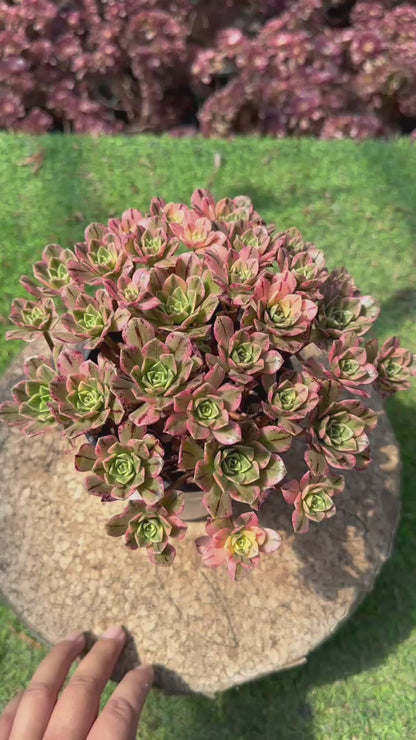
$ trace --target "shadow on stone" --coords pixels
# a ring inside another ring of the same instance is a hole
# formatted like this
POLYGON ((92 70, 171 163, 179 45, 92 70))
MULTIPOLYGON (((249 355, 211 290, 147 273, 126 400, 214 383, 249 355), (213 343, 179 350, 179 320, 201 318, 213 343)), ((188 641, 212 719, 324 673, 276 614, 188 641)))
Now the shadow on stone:
POLYGON ((188 683, 186 683, 180 675, 174 671, 167 669, 165 666, 158 664, 153 665, 155 672, 154 689, 160 689, 163 685, 164 691, 168 691, 177 694, 188 694, 192 691, 188 683))
MULTIPOLYGON (((322 648, 313 653, 305 666, 257 680, 217 695, 214 701, 197 694, 184 698, 161 696, 160 702, 185 702, 189 727, 180 730, 182 738, 200 736, 202 727, 206 738, 303 738, 313 737, 307 695, 314 686, 338 680, 381 662, 394 645, 406 638, 413 624, 416 602, 413 585, 416 566, 410 517, 416 513, 412 489, 415 463, 412 459, 412 441, 407 437, 412 421, 410 410, 394 399, 389 404, 394 427, 402 445, 404 465, 404 515, 393 560, 385 569, 375 588, 355 616, 322 648)), ((338 516, 312 529, 309 535, 297 536, 292 552, 300 566, 298 570, 299 586, 306 599, 315 592, 329 605, 337 598, 338 589, 346 587, 356 591, 361 584, 350 559, 349 548, 359 544, 364 577, 371 572, 371 558, 375 558, 369 588, 390 544, 385 545, 383 558, 380 549, 385 542, 379 530, 376 547, 362 536, 364 530, 376 533, 377 527, 387 527, 390 538, 394 528, 393 510, 388 510, 396 491, 385 489, 385 473, 397 471, 398 459, 392 454, 394 438, 384 420, 377 433, 382 437, 373 440, 375 458, 371 488, 366 489, 366 473, 353 473, 357 483, 348 495, 338 499, 338 516), (384 523, 371 527, 371 511, 378 505, 382 506, 384 523), (336 531, 340 555, 335 558, 329 537, 329 531, 336 531), (308 552, 304 551, 306 541, 317 543, 308 552), (356 516, 355 507, 360 504, 360 518, 356 516)), ((182 628, 181 608, 186 578, 180 590, 171 594, 172 605, 165 596, 169 581, 162 571, 148 587, 159 594, 163 585, 163 611, 155 611, 151 604, 146 604, 146 619, 158 622, 170 614, 166 635, 175 640, 182 628)), ((211 624, 201 616, 206 604, 202 600, 200 609, 192 613, 192 628, 198 631, 199 652, 193 652, 192 673, 198 675, 198 656, 215 636, 219 663, 230 649, 220 631, 218 622, 213 633, 211 624)), ((238 602, 238 610, 242 615, 250 606, 250 589, 232 594, 227 580, 227 590, 221 590, 220 574, 213 574, 216 590, 211 597, 218 606, 217 619, 223 619, 224 609, 218 595, 238 602)), ((276 497, 276 509, 271 518, 285 537, 291 538, 290 508, 276 497)), ((186 680, 178 680, 178 672, 162 668, 158 659, 158 683, 178 691, 190 691, 186 680)), ((138 664, 143 648, 142 641, 136 638, 136 646, 131 639, 122 665, 117 667, 114 678, 120 678, 126 667, 138 664)), ((95 582, 93 607, 107 567, 106 561, 98 562, 94 551, 87 571, 95 582)), ((51 459, 59 457, 59 448, 50 442, 42 451, 41 465, 46 467, 44 479, 50 481, 49 464, 51 459)), ((262 621, 272 616, 259 608, 256 623, 251 623, 249 639, 252 653, 256 651, 256 631, 261 631, 262 621)), ((128 578, 123 587, 124 614, 137 614, 141 602, 136 599, 129 600, 128 578)), ((92 615, 90 603, 80 609, 80 598, 84 595, 76 591, 77 614, 84 624, 92 615)), ((46 498, 42 506, 48 507, 47 520, 54 519, 56 507, 62 506, 58 498, 46 498)), ((110 593, 115 604, 119 598, 114 592, 123 574, 119 567, 111 582, 110 593)), ((33 475, 37 475, 35 446, 29 456, 33 475)), ((43 610, 43 620, 36 623, 40 633, 45 630, 45 620, 50 612, 43 610)), ((98 635, 106 613, 99 613, 95 630, 98 635)), ((255 656, 261 666, 267 664, 268 654, 255 656)), ((160 648, 161 658, 169 647, 169 638, 160 648)), ((154 627, 147 627, 148 639, 154 639, 154 627)), ((286 610, 279 618, 280 629, 284 628, 286 610)), ((28 609, 21 612, 25 621, 30 622, 28 609)), ((80 488, 78 503, 80 507, 85 500, 80 488)), ((21 567, 25 573, 28 561, 23 558, 21 567)), ((87 567, 84 554, 82 558, 82 571, 87 567)), ((34 609, 35 602, 30 602, 30 614, 34 609)), ((267 577, 273 580, 274 569, 267 577)), ((63 616, 59 614, 59 630, 63 616)), ((279 610, 286 606, 279 601, 279 610)), ((286 577, 282 569, 279 578, 286 577)), ((42 480, 37 477, 37 488, 42 480)), ((208 580, 211 574, 203 572, 208 580)))
MULTIPOLYGON (((127 636, 127 641, 122 653, 115 666, 110 678, 114 683, 119 683, 128 671, 142 663, 136 642, 132 633, 125 625, 122 625, 127 636)), ((189 694, 191 689, 181 676, 174 671, 168 669, 164 666, 155 664, 153 666, 155 673, 154 688, 157 689, 163 687, 165 692, 171 692, 177 694, 189 694)), ((100 637, 90 631, 86 631, 86 646, 83 655, 88 653, 100 637)))
MULTIPOLYGON (((227 740, 237 737, 241 740, 263 739, 268 740, 308 740, 314 738, 312 709, 308 701, 308 693, 316 687, 344 680, 363 671, 379 666, 398 645, 407 639, 416 623, 416 593, 414 587, 416 576, 416 561, 413 530, 416 517, 416 500, 414 494, 416 463, 414 456, 414 440, 409 432, 414 424, 413 411, 396 398, 387 401, 388 414, 401 448, 402 470, 402 515, 391 558, 384 567, 374 588, 354 614, 327 643, 310 654, 306 665, 266 677, 237 688, 231 689, 216 697, 215 701, 195 696, 182 699, 190 710, 191 719, 181 735, 182 740, 197 736, 204 727, 204 738, 227 740)), ((323 571, 321 583, 314 577, 313 587, 320 589, 329 596, 333 595, 333 586, 328 589, 328 578, 323 571)), ((345 565, 339 576, 344 581, 355 576, 347 573, 345 565)), ((311 565, 306 557, 305 578, 311 565)), ((304 549, 299 535, 299 550, 304 549)))

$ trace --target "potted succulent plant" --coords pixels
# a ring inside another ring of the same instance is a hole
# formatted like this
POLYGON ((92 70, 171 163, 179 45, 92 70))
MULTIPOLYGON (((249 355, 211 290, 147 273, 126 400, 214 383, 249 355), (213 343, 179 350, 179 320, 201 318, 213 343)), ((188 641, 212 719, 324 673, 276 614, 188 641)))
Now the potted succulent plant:
POLYGON ((94 223, 87 227, 84 242, 75 245, 74 251, 50 244, 33 268, 34 277, 20 280, 32 299, 13 302, 11 319, 15 326, 7 338, 29 341, 44 336, 46 354, 29 358, 24 365, 25 378, 13 388, 13 400, 1 404, 0 419, 32 436, 60 428, 73 447, 76 469, 86 473, 86 489, 107 505, 124 501, 125 509, 107 520, 107 534, 123 537, 129 549, 143 548, 154 564, 170 565, 175 557, 174 540, 185 536, 187 527, 180 514, 193 489, 198 491, 207 516, 206 535, 195 541, 205 566, 227 565, 231 578, 242 578, 267 553, 275 551, 281 542, 278 532, 260 526, 257 513, 269 496, 282 496, 293 509, 293 528, 300 533, 336 512, 334 500, 343 488, 342 469, 365 469, 370 462, 368 434, 378 419, 365 402, 372 386, 386 396, 408 386, 415 369, 414 357, 393 336, 379 348, 376 340, 363 338, 380 312, 373 298, 361 295, 345 269, 328 272, 323 253, 293 229, 283 231, 265 224, 246 196, 216 201, 208 191, 196 190, 190 206, 153 199, 148 215, 132 209, 105 225, 94 223), (304 473, 300 480, 287 480, 285 454, 297 438, 305 440, 304 473))

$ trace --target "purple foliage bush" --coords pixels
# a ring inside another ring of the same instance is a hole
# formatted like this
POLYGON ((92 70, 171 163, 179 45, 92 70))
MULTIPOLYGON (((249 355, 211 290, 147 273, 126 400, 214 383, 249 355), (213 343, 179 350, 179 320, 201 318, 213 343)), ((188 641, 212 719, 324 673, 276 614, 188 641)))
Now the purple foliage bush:
POLYGON ((414 0, 297 0, 269 0, 258 4, 251 0, 226 0, 221 4, 199 0, 29 0, 0 0, 0 128, 37 133, 50 130, 107 133, 168 130, 177 135, 196 132, 198 127, 205 136, 227 136, 237 133, 259 133, 273 136, 306 135, 326 138, 383 136, 416 128, 416 8, 414 0))
POLYGON ((170 565, 175 555, 173 540, 185 537, 187 526, 180 517, 190 485, 199 489, 207 514, 207 534, 195 542, 206 566, 226 564, 231 578, 240 578, 258 564, 260 556, 278 549, 280 534, 260 525, 257 513, 268 497, 282 496, 291 507, 294 532, 306 533, 310 524, 335 515, 335 499, 345 487, 341 470, 364 469, 370 464, 369 435, 378 417, 366 404, 372 387, 385 396, 407 387, 416 369, 414 358, 393 336, 379 347, 376 339, 364 339, 380 311, 374 298, 361 295, 345 268, 328 272, 323 253, 292 228, 283 232, 263 221, 246 196, 216 201, 208 191, 196 190, 190 206, 154 199, 147 214, 131 209, 104 225, 94 222, 85 230, 85 241, 75 245, 74 251, 50 244, 33 267, 33 277, 20 280, 32 298, 13 301, 9 338, 30 341, 43 337, 49 353, 31 357, 24 363, 24 378, 12 390, 13 399, 0 405, 0 419, 32 436, 59 428, 74 448, 76 469, 87 474, 86 489, 107 505, 124 501, 128 506, 106 522, 108 535, 124 537, 125 546, 144 549, 152 563, 170 565), (285 454, 296 438, 304 441, 305 473, 300 480, 286 478, 285 454))

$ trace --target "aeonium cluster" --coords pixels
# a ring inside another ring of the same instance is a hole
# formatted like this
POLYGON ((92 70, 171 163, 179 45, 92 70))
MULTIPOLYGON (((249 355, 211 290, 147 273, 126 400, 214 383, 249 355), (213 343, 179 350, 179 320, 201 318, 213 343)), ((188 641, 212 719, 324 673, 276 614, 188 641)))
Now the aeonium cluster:
POLYGON ((28 341, 44 338, 44 352, 25 361, 23 378, 12 390, 13 399, 0 405, 0 419, 32 436, 60 428, 74 447, 76 469, 85 473, 86 490, 108 505, 123 502, 124 509, 108 518, 107 534, 123 537, 126 547, 145 550, 151 563, 170 566, 175 556, 174 541, 186 537, 187 525, 182 519, 188 488, 198 488, 207 514, 206 534, 195 541, 204 565, 215 567, 225 564, 232 579, 241 578, 281 544, 279 533, 261 524, 267 497, 281 497, 291 506, 294 531, 307 532, 309 525, 335 515, 335 500, 345 487, 342 470, 363 469, 370 463, 369 436, 378 418, 367 405, 372 387, 385 396, 406 388, 415 372, 415 358, 393 337, 381 344, 365 338, 380 310, 372 297, 362 296, 345 269, 328 271, 323 253, 293 229, 284 231, 265 223, 245 196, 216 201, 208 191, 196 190, 190 206, 153 199, 148 214, 132 208, 105 224, 91 224, 74 251, 50 244, 33 267, 33 277, 23 276, 21 283, 31 296, 14 301, 10 318, 15 326, 7 336, 28 341), (296 438, 304 439, 304 473, 298 481, 286 472, 285 455, 296 438))

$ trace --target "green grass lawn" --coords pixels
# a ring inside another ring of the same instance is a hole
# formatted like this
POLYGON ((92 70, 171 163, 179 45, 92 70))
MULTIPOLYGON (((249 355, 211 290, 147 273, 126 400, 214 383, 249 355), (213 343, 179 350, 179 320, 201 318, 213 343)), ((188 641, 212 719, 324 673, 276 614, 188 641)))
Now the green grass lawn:
MULTIPOLYGON (((217 196, 248 194, 265 219, 285 228, 294 225, 326 252, 330 268, 346 264, 364 293, 374 294, 382 302, 382 313, 377 325, 378 335, 399 334, 404 345, 416 352, 416 146, 406 141, 357 143, 297 140, 275 141, 248 139, 225 142, 144 137, 136 138, 20 137, 0 135, 0 363, 2 371, 20 346, 4 342, 10 300, 23 292, 18 282, 47 243, 57 242, 66 247, 82 239, 84 226, 91 220, 104 220, 130 207, 146 208, 152 196, 188 202, 193 188, 209 186, 217 196)), ((223 740, 269 739, 392 740, 416 737, 416 557, 415 534, 416 512, 416 386, 412 391, 388 401, 388 412, 401 448, 403 464, 401 521, 392 558, 384 569, 374 589, 355 614, 331 640, 311 655, 306 665, 218 695, 214 701, 199 697, 170 697, 155 691, 146 706, 139 736, 147 740, 223 740)), ((45 653, 5 605, 0 610, 0 707, 25 683, 45 653)))

